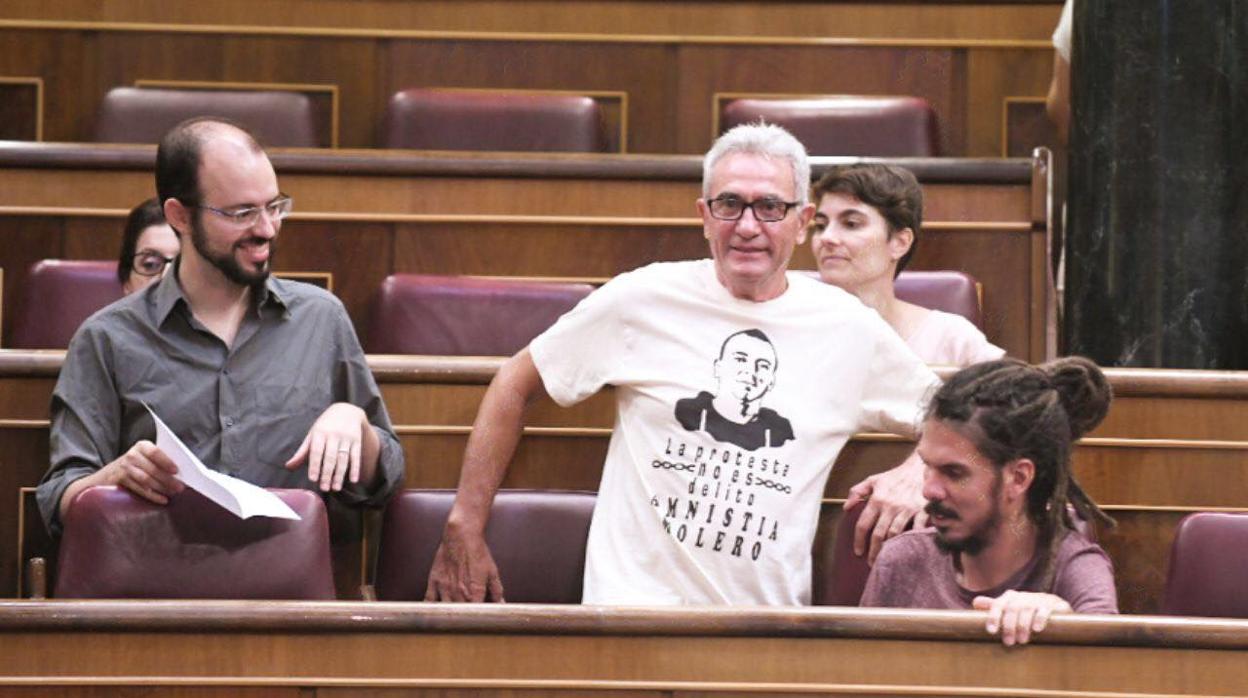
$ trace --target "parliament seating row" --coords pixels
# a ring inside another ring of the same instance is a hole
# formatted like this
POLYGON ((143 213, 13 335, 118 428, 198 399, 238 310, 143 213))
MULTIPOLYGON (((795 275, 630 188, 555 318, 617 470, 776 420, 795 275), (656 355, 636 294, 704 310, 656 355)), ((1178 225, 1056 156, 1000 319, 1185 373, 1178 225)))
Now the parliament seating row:
MULTIPOLYGON (((332 278, 333 290, 346 305, 361 339, 367 341, 369 305, 385 276, 397 273, 448 274, 598 283, 649 262, 704 258, 708 250, 693 204, 700 192, 700 158, 565 154, 441 154, 419 151, 273 151, 272 155, 282 189, 296 199, 296 213, 282 225, 283 242, 274 271, 313 273, 332 278)), ((1018 357, 1041 361, 1045 355, 1045 320, 1052 301, 1046 296, 1047 158, 1043 153, 1030 160, 897 159, 889 162, 911 168, 922 182, 925 198, 923 235, 909 270, 953 269, 968 272, 984 285, 982 325, 989 340, 1018 357)), ((135 203, 151 196, 154 147, 0 143, 0 265, 4 270, 3 319, 7 338, 29 267, 41 258, 104 259, 115 255, 123 217, 135 203)), ((794 251, 793 269, 812 269, 816 265, 808 245, 794 251)), ((837 159, 813 159, 815 177, 837 159)))
MULTIPOLYGON (((604 153, 612 151, 600 104, 592 96, 524 91, 411 88, 393 94, 384 113, 380 147, 390 149, 569 152, 604 153)), ((790 129, 813 155, 896 157, 926 157, 939 155, 939 134, 934 109, 919 97, 831 95, 817 98, 785 99, 740 98, 725 101, 718 115, 718 131, 761 119, 790 129)), ((267 146, 316 148, 321 144, 315 106, 307 95, 294 91, 117 87, 107 92, 97 116, 92 140, 101 143, 153 143, 178 122, 196 116, 223 116, 248 126, 267 146)))
MULTIPOLYGON (((1116 563, 1121 608, 1132 613, 1156 613, 1161 607, 1171 541, 1183 516, 1196 511, 1248 512, 1248 477, 1244 477, 1248 437, 1248 379, 1236 372, 1106 369, 1117 398, 1104 424, 1080 442, 1073 455, 1075 471, 1086 491, 1118 521, 1117 529, 1100 532, 1099 539, 1116 563)), ((368 357, 406 455, 406 486, 416 488, 454 488, 458 480, 465 446, 484 391, 503 360, 497 358, 372 355, 368 357)), ((62 352, 0 350, 0 492, 21 493, 21 507, 0 507, 0 594, 21 596, 20 561, 35 556, 55 560, 55 550, 46 538, 32 495, 49 462, 48 404, 63 357, 62 352)), ((592 490, 598 486, 615 412, 610 389, 572 408, 560 408, 548 399, 535 403, 503 487, 518 489, 592 490)), ((848 488, 861 479, 894 466, 913 448, 905 439, 878 434, 858 434, 843 451, 825 488, 819 536, 831 541, 848 488)), ((335 523, 335 578, 340 598, 352 598, 370 566, 377 537, 373 529, 344 521, 335 523)))
MULTIPOLYGON (((394 273, 383 281, 370 307, 365 352, 372 354, 415 354, 449 356, 508 356, 516 353, 594 289, 588 284, 394 273)), ((122 296, 115 274, 115 261, 40 260, 31 267, 20 295, 7 346, 24 349, 65 348, 79 325, 93 313, 122 296)), ((973 278, 958 271, 903 272, 896 282, 898 297, 913 303, 961 315, 979 326, 981 315, 978 286, 973 278)))
MULTIPOLYGON (((59 552, 54 597, 63 598, 297 599, 326 600, 334 599, 327 514, 318 494, 302 490, 273 490, 302 518, 295 520, 264 518, 240 519, 191 489, 174 497, 167 506, 153 505, 117 487, 94 487, 80 494, 69 511, 59 552)), ((505 585, 504 598, 519 603, 580 603, 589 525, 597 496, 589 492, 504 490, 495 498, 485 536, 505 585)), ((1162 612, 1171 615, 1248 618, 1248 603, 1240 587, 1248 568, 1248 515, 1197 513, 1184 518, 1174 538, 1162 612)), ((418 601, 424 598, 434 557, 454 498, 453 490, 409 490, 398 493, 386 508, 373 589, 364 592, 367 600, 418 601)), ((852 536, 859 509, 842 516, 832 542, 814 548, 813 604, 856 606, 870 570, 863 559, 852 554, 852 536)))

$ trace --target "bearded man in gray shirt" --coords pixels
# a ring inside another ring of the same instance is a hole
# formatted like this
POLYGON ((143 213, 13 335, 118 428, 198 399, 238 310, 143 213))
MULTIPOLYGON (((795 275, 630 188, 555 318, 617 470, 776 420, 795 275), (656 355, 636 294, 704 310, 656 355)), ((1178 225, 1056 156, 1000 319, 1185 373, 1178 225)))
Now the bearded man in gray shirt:
POLYGON ((183 489, 171 459, 154 445, 155 428, 144 404, 148 404, 207 466, 260 486, 318 488, 344 504, 380 503, 402 483, 403 453, 344 307, 334 296, 313 286, 270 278, 271 259, 281 223, 291 209, 293 201, 279 190, 274 169, 256 140, 242 128, 220 120, 200 118, 181 123, 164 136, 157 153, 156 185, 168 221, 182 240, 182 253, 162 280, 94 314, 72 339, 51 403, 51 465, 36 494, 45 523, 54 535, 77 494, 92 485, 117 485, 160 505, 183 489))

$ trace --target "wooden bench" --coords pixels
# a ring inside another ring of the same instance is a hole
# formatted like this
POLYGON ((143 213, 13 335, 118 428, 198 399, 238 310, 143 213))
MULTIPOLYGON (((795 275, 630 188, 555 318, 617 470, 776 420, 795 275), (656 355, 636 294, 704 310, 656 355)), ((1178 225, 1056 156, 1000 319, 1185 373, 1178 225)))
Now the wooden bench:
MULTIPOLYGON (((1115 561, 1121 602, 1125 611, 1148 612, 1158 609, 1174 527, 1184 514, 1200 510, 1248 511, 1248 373, 1177 370, 1106 369, 1117 396, 1106 423, 1080 442, 1075 453, 1075 470, 1083 486, 1120 521, 1118 530, 1100 533, 1100 539, 1115 561)), ((481 398, 501 359, 371 356, 370 362, 405 450, 408 488, 455 487, 464 447, 481 398)), ((596 490, 615 412, 610 390, 569 409, 544 400, 531 407, 526 429, 503 487, 596 490)), ((0 351, 0 492, 15 502, 21 489, 35 486, 48 465, 47 404, 64 353, 0 351)), ((892 435, 860 434, 843 451, 827 485, 821 530, 829 536, 849 487, 868 475, 891 467, 902 460, 913 444, 892 435)), ((46 537, 28 494, 18 509, 0 508, 0 596, 17 594, 19 541, 23 557, 46 552, 46 537)), ((338 550, 339 590, 355 589, 366 565, 358 547, 338 550)))
MULTIPOLYGON (((700 194, 701 158, 681 156, 461 156, 363 151, 278 151, 272 155, 282 189, 295 198, 295 212, 285 224, 274 268, 285 271, 328 273, 361 333, 369 301, 385 276, 397 272, 601 280, 651 262, 707 257, 708 252, 694 203, 700 194)), ((1049 216, 1048 162, 1041 159, 901 159, 889 161, 913 168, 925 187, 925 227, 911 268, 963 270, 975 277, 984 288, 984 326, 989 338, 1015 356, 1039 359, 1045 354, 1046 288, 1046 244, 1049 216)), ((153 191, 154 148, 50 144, 0 144, 0 268, 4 269, 5 318, 32 262, 43 258, 106 259, 115 256, 124 214, 153 191)), ((808 246, 802 246, 794 257, 795 268, 815 268, 808 246)), ((816 175, 834 159, 815 158, 816 175)))
POLYGON ((1098 697, 1240 696, 1248 682, 1248 621, 1206 619, 1062 615, 1026 647, 1006 648, 985 633, 982 612, 839 608, 814 609, 634 608, 348 602, 267 602, 121 601, 47 602, 0 602, 0 691, 14 696, 49 696, 72 690, 89 695, 299 696, 392 695, 449 696, 636 696, 641 698, 772 695, 1098 697))

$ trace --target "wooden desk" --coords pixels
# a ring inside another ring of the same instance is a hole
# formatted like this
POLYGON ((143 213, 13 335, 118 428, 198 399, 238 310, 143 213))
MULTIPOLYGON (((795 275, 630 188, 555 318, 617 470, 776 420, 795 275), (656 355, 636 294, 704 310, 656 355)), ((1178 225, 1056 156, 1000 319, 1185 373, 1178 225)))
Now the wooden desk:
MULTIPOLYGON (((1248 373, 1171 370, 1108 369, 1107 374, 1117 396, 1107 421, 1075 449, 1075 470, 1083 486, 1121 522, 1117 531, 1100 533, 1100 540, 1116 562, 1122 608, 1135 612, 1152 612, 1159 608, 1174 527, 1187 512, 1214 509, 1248 512, 1248 373)), ((501 359, 373 356, 369 358, 406 453, 408 487, 455 487, 464 446, 484 390, 501 359)), ((608 390, 568 410, 547 401, 533 406, 516 456, 504 482, 504 487, 596 490, 615 410, 608 390)), ((0 495, 16 501, 19 488, 35 486, 48 464, 47 404, 64 353, 0 351, 0 495)), ((843 450, 827 486, 821 527, 829 536, 848 488, 863 478, 899 463, 913 445, 891 435, 859 434, 843 450)), ((17 591, 19 507, 0 509, 0 595, 13 596, 17 591)), ((27 517, 27 554, 43 531, 36 518, 27 517)), ((358 558, 339 564, 359 570, 358 558)))
MULTIPOLYGON (((273 158, 283 190, 295 197, 295 212, 285 226, 274 265, 277 270, 329 272, 364 341, 368 303, 386 275, 398 272, 587 279, 598 282, 650 262, 706 257, 708 252, 694 204, 700 194, 701 158, 688 156, 464 155, 408 152, 275 150, 273 158)), ((888 161, 913 168, 925 187, 925 223, 911 268, 964 270, 979 280, 984 288, 984 326, 989 338, 1015 356, 1039 359, 1045 352, 1045 249, 1048 224, 1048 173, 1045 159, 898 159, 888 161)), ((0 265, 4 270, 4 318, 10 318, 31 263, 44 258, 114 259, 125 214, 134 204, 152 195, 152 147, 3 143, 0 150, 0 265)), ((808 246, 795 255, 794 268, 815 268, 808 246)), ((815 172, 841 159, 815 158, 815 172)))
POLYGON ((852 609, 695 609, 272 602, 143 602, 0 602, 0 689, 7 695, 60 695, 72 686, 95 695, 147 695, 179 690, 179 695, 232 696, 248 690, 268 696, 410 695, 449 696, 673 696, 774 695, 1096 697, 1242 696, 1248 684, 1248 622, 1155 617, 1071 616, 1056 617, 1031 646, 1007 649, 984 633, 982 613, 852 609))

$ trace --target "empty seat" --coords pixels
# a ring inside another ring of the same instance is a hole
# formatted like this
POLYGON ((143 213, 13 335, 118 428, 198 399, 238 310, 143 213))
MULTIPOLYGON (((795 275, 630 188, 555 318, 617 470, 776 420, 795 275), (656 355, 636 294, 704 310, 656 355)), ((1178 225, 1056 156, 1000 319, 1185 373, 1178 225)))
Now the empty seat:
POLYGON ((1162 606, 1162 614, 1177 615, 1248 618, 1248 596, 1244 584, 1248 576, 1248 515, 1202 512, 1186 516, 1177 527, 1171 550, 1169 569, 1162 606))
POLYGON ((155 505, 117 487, 92 487, 77 496, 66 517, 59 552, 55 596, 63 598, 133 598, 286 599, 326 600, 335 598, 326 511, 319 494, 305 490, 271 490, 303 518, 297 521, 259 517, 242 520, 189 488, 171 498, 168 506, 155 505))
POLYGON ((246 126, 264 145, 274 147, 317 147, 324 144, 318 142, 313 104, 308 96, 297 92, 279 91, 226 90, 117 87, 108 92, 99 109, 93 138, 96 142, 113 143, 157 143, 168 130, 185 119, 201 116, 223 117, 246 126))
POLYGON ((75 331, 91 314, 122 297, 122 290, 116 275, 117 262, 113 261, 42 260, 33 265, 19 291, 9 338, 6 344, 9 348, 32 349, 66 348, 75 331))
POLYGON ((394 274, 385 279, 371 306, 366 348, 369 353, 496 356, 510 356, 521 349, 594 289, 588 284, 555 283, 409 274, 394 274))
MULTIPOLYGON (((500 491, 493 504, 485 538, 498 567, 506 601, 533 603, 579 603, 581 599, 588 529, 596 499, 594 493, 561 491, 524 491, 500 491)), ((456 492, 449 490, 405 490, 391 500, 384 516, 375 580, 376 595, 379 600, 424 600, 429 573, 456 492)))
POLYGON ((395 93, 386 109, 383 145, 387 148, 487 151, 605 152, 608 147, 600 105, 588 96, 521 92, 420 89, 408 89, 395 93))
POLYGON ((828 156, 913 157, 935 156, 939 154, 939 141, 935 113, 927 102, 921 98, 902 96, 863 96, 836 95, 816 98, 790 99, 741 98, 722 104, 719 123, 721 132, 740 124, 764 120, 784 127, 802 142, 811 155, 828 156))
MULTIPOLYGON (((894 281, 895 296, 900 300, 927 308, 961 315, 978 327, 982 327, 981 306, 977 281, 967 273, 955 271, 902 271, 894 281)), ((808 275, 819 279, 818 271, 807 271, 808 275)))

